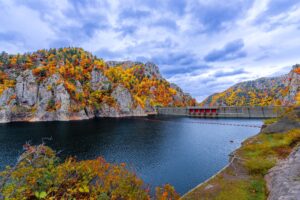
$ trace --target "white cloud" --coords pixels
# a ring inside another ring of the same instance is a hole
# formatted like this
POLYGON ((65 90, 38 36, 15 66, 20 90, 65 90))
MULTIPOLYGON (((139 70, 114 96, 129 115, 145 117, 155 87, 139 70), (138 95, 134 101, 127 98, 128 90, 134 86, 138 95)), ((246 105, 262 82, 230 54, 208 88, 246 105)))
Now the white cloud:
POLYGON ((286 71, 287 67, 300 61, 298 55, 300 40, 300 3, 283 7, 275 6, 277 12, 271 12, 273 0, 232 0, 221 2, 216 0, 204 1, 191 0, 183 1, 168 0, 164 1, 151 0, 139 1, 135 0, 123 1, 116 0, 106 1, 71 1, 66 0, 44 1, 29 0, 25 2, 17 0, 13 1, 7 1, 1 0, 0 4, 2 8, 0 15, 0 45, 3 50, 13 53, 32 51, 42 48, 65 45, 80 46, 105 58, 122 59, 130 59, 157 60, 163 63, 160 67, 164 75, 200 100, 213 92, 220 92, 232 84, 242 80, 247 80, 263 76, 268 76, 286 71), (238 39, 242 40, 245 45, 241 48, 247 56, 210 63, 206 63, 203 58, 211 51, 221 49, 227 44, 238 39), (243 68, 247 72, 227 77, 212 77, 218 71, 228 72, 243 68))

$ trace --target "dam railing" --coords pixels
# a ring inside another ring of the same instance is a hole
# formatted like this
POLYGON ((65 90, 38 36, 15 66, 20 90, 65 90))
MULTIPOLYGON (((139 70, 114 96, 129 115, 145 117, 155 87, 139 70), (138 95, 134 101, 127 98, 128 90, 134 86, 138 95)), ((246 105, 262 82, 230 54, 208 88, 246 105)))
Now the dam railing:
POLYGON ((290 107, 286 106, 222 106, 216 107, 217 106, 213 107, 157 107, 156 110, 159 115, 168 115, 187 116, 205 118, 275 118, 281 116, 284 111, 290 107))

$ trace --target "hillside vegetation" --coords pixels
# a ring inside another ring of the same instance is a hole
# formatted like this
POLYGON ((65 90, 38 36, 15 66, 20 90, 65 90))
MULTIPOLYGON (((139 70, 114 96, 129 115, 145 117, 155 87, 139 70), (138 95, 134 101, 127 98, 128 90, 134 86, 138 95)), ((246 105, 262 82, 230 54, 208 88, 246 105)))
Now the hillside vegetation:
POLYGON ((166 81, 160 74, 157 66, 151 63, 127 62, 106 62, 102 59, 96 57, 80 48, 59 48, 61 49, 40 50, 36 52, 19 55, 10 55, 6 53, 0 54, 0 121, 4 122, 9 121, 36 120, 60 120, 83 119, 95 117, 143 116, 154 111, 154 106, 186 106, 195 104, 195 100, 188 95, 184 94, 182 90, 177 86, 166 81))
POLYGON ((200 105, 219 106, 257 106, 280 105, 293 105, 300 101, 300 65, 294 65, 292 70, 286 75, 278 77, 270 78, 261 78, 256 80, 239 83, 220 93, 213 94, 204 100, 200 105))
POLYGON ((12 167, 7 167, 5 171, 0 172, 0 199, 50 199, 48 200, 65 199, 100 200, 148 200, 152 199, 161 200, 177 200, 179 196, 171 185, 167 184, 162 187, 157 187, 155 196, 151 197, 150 194, 149 186, 145 185, 141 179, 137 177, 134 173, 127 170, 125 164, 118 165, 109 163, 100 157, 94 160, 77 161, 73 158, 69 158, 60 163, 55 151, 43 144, 37 146, 33 146, 26 144, 22 155, 20 156, 16 165, 12 167))

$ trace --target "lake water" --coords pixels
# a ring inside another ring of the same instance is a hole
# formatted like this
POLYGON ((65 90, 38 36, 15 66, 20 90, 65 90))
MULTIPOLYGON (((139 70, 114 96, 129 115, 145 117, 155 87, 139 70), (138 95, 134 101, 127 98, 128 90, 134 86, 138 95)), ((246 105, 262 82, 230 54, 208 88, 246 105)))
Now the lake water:
POLYGON ((174 185, 177 191, 182 195, 186 192, 208 178, 221 169, 228 163, 228 155, 238 147, 243 140, 259 132, 259 128, 235 126, 228 126, 212 124, 205 124, 206 122, 213 123, 228 123, 256 125, 262 125, 262 120, 214 119, 202 119, 183 117, 157 117, 139 118, 111 119, 98 119, 83 121, 61 122, 14 123, 4 124, 0 124, 0 168, 2 169, 7 165, 15 163, 18 155, 22 152, 22 145, 27 141, 31 141, 32 144, 39 144, 46 137, 52 137, 53 141, 47 141, 47 144, 56 150, 62 150, 60 155, 64 158, 71 155, 75 156, 79 159, 93 159, 99 156, 103 156, 107 161, 117 163, 124 162, 128 164, 129 168, 137 173, 145 182, 153 187, 167 183, 174 185))

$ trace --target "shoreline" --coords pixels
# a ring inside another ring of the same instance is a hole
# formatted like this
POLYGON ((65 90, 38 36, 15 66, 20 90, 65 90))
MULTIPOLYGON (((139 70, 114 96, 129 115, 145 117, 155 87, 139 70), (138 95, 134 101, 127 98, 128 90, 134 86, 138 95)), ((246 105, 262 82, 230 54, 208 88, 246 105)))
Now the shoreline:
POLYGON ((236 151, 240 149, 245 141, 246 141, 260 134, 260 132, 255 135, 245 139, 241 144, 241 146, 239 147, 231 153, 229 155, 229 163, 226 165, 216 173, 204 181, 200 183, 191 189, 179 198, 182 200, 183 200, 188 197, 188 195, 192 194, 194 192, 199 188, 203 186, 208 183, 214 179, 218 176, 225 172, 227 170, 236 162, 237 156, 235 155, 236 151))
POLYGON ((220 174, 229 167, 232 163, 234 159, 235 158, 231 159, 229 163, 216 173, 204 181, 200 183, 187 192, 182 196, 179 198, 182 199, 186 198, 189 194, 193 192, 198 188, 209 182, 209 181, 213 179, 220 174))
MULTIPOLYGON (((285 184, 285 178, 290 175, 285 169, 287 168, 300 169, 300 165, 292 165, 290 159, 295 163, 300 162, 300 117, 299 107, 271 124, 264 124, 261 129, 257 134, 246 139, 242 142, 240 147, 233 151, 230 155, 229 163, 215 174, 206 180, 200 183, 181 196, 180 200, 207 199, 230 199, 233 195, 237 199, 267 199, 269 195, 273 193, 277 194, 280 187, 285 184), (298 158, 294 155, 298 152, 298 158), (285 168, 279 166, 285 165, 285 168)), ((300 188, 300 181, 294 182, 289 183, 295 188, 300 188)), ((282 191, 282 196, 292 195, 286 190, 284 194, 282 191)), ((295 172, 292 176, 296 177, 295 172)))

